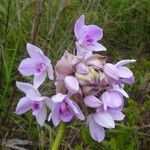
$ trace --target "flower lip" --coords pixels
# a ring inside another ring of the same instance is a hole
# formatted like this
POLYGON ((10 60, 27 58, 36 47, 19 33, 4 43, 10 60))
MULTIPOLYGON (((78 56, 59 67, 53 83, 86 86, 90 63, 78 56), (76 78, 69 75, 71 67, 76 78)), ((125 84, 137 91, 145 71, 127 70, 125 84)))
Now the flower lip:
POLYGON ((35 110, 39 110, 41 107, 39 103, 37 102, 33 102, 32 105, 32 109, 35 110))
POLYGON ((41 62, 38 62, 35 67, 35 74, 38 75, 36 74, 41 74, 42 72, 46 70, 46 66, 45 63, 41 62))

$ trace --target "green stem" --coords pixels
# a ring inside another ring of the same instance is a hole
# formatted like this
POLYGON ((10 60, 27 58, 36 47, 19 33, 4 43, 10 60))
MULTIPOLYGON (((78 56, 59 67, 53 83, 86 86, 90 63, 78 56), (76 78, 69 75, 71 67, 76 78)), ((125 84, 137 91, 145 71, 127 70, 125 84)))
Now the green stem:
POLYGON ((55 140, 52 146, 51 150, 59 150, 59 148, 61 144, 61 142, 65 132, 66 124, 62 122, 59 127, 58 132, 56 136, 55 140))

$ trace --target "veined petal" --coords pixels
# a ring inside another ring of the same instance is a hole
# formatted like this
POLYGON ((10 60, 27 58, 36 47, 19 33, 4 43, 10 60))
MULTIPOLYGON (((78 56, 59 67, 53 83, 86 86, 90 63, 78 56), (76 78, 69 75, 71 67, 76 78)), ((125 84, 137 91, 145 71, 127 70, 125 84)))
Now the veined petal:
POLYGON ((129 78, 133 76, 133 74, 131 70, 128 68, 123 66, 118 68, 119 73, 119 77, 124 78, 129 78))
POLYGON ((90 118, 89 125, 89 129, 91 137, 98 142, 100 142, 104 140, 105 134, 104 128, 95 122, 96 121, 92 118, 91 120, 90 118))
POLYGON ((104 65, 104 72, 110 77, 116 80, 120 79, 119 78, 119 72, 115 65, 108 63, 104 65))
POLYGON ((120 67, 127 64, 136 62, 137 61, 133 59, 129 60, 130 59, 126 60, 122 60, 116 63, 115 65, 116 67, 120 67))
POLYGON ((23 60, 22 61, 20 64, 18 69, 20 73, 24 76, 29 76, 34 75, 35 69, 35 64, 36 66, 35 62, 35 60, 34 62, 31 58, 27 58, 23 60))
POLYGON ((115 127, 115 123, 112 117, 109 113, 105 112, 101 112, 94 114, 94 116, 95 122, 103 127, 108 128, 114 128, 115 127))
POLYGON ((40 75, 36 76, 34 76, 34 81, 33 82, 35 87, 37 88, 45 81, 47 73, 46 71, 43 71, 40 75))
POLYGON ((47 106, 43 105, 39 113, 38 114, 37 116, 36 114, 36 119, 40 126, 43 126, 47 116, 47 112, 46 107, 47 106))
POLYGON ((18 114, 19 115, 24 113, 30 110, 32 105, 31 106, 31 101, 28 99, 30 98, 24 97, 20 99, 17 105, 16 110, 16 114, 18 114))
POLYGON ((66 88, 67 88, 70 93, 75 93, 79 91, 79 83, 77 79, 78 78, 76 78, 72 76, 68 76, 64 78, 66 79, 64 80, 66 88))
POLYGON ((88 95, 90 96, 86 96, 84 99, 84 103, 88 106, 94 108, 96 108, 102 106, 102 103, 99 99, 92 95, 88 95))

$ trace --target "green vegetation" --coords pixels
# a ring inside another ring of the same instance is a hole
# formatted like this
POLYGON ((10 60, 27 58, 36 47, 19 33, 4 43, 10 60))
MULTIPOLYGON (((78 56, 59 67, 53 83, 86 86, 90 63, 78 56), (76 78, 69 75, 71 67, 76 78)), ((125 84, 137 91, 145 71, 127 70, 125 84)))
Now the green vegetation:
MULTIPOLYGON (((26 43, 31 42, 40 47, 47 55, 51 59, 53 64, 60 58, 65 50, 72 52, 74 48, 75 38, 74 40, 73 27, 76 20, 81 14, 86 14, 86 23, 95 24, 101 26, 104 30, 104 37, 101 42, 106 46, 110 62, 115 62, 121 59, 135 59, 138 61, 131 66, 136 78, 136 82, 130 87, 127 86, 126 89, 129 93, 130 99, 126 101, 124 112, 127 115, 125 121, 120 124, 117 124, 115 130, 107 130, 105 141, 99 144, 95 142, 90 138, 89 133, 84 124, 80 122, 75 122, 67 127, 64 139, 61 146, 63 150, 73 149, 76 150, 100 150, 98 149, 107 150, 148 150, 150 146, 150 71, 149 73, 150 65, 150 53, 148 49, 149 42, 150 18, 149 12, 150 0, 35 0, 0 0, 0 83, 0 136, 2 148, 0 149, 8 149, 8 140, 13 139, 27 140, 28 144, 23 143, 20 147, 24 147, 28 149, 48 149, 49 145, 51 146, 55 138, 57 129, 51 128, 52 127, 41 128, 37 125, 30 113, 20 116, 18 116, 14 113, 16 105, 21 95, 21 94, 16 88, 15 84, 16 80, 23 81, 27 80, 21 76, 17 70, 19 64, 22 59, 26 57, 26 43)), ((45 82, 45 86, 40 90, 47 95, 51 95, 55 92, 54 88, 50 89, 51 84, 45 82)))

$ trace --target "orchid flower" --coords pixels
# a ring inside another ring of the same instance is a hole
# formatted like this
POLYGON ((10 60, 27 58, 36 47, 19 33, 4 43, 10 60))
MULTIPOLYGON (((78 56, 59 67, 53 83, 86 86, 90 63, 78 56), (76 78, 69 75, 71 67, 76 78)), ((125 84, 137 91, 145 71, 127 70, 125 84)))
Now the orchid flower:
POLYGON ((106 75, 110 78, 114 80, 119 81, 123 83, 125 83, 132 84, 134 81, 134 77, 132 71, 128 68, 123 65, 125 65, 129 63, 132 63, 136 61, 137 60, 122 60, 120 61, 114 65, 110 63, 106 63, 104 66, 104 71, 106 75))
POLYGON ((103 141, 103 140, 105 136, 105 132, 104 128, 106 128, 110 129, 115 127, 115 123, 114 120, 119 121, 123 120, 125 116, 121 111, 121 109, 119 108, 114 109, 110 108, 105 111, 103 108, 104 106, 103 102, 94 96, 91 95, 84 98, 84 103, 88 106, 96 109, 96 112, 88 116, 88 124, 90 133, 92 138, 97 141, 99 142, 103 141))
POLYGON ((32 110, 32 115, 36 117, 37 122, 38 122, 42 127, 45 121, 47 116, 47 112, 46 107, 47 105, 49 108, 49 104, 50 98, 43 96, 41 96, 39 92, 33 85, 28 83, 20 82, 19 83, 17 80, 16 85, 18 88, 19 89, 23 92, 24 92, 26 96, 20 99, 17 105, 16 110, 16 114, 20 115, 25 113, 26 112, 30 110, 32 110))
POLYGON ((86 119, 84 117, 84 116, 81 111, 78 105, 66 95, 59 93, 58 93, 52 97, 51 100, 52 100, 51 107, 52 112, 50 114, 48 120, 50 121, 51 119, 55 127, 60 123, 60 121, 66 122, 70 122, 73 117, 74 116, 79 119, 82 120, 86 119))
MULTIPOLYGON (((124 104, 124 99, 129 97, 124 88, 124 83, 130 84, 134 82, 134 77, 132 71, 124 65, 135 62, 135 60, 121 60, 115 64, 107 63, 107 56, 103 56, 98 54, 93 54, 93 52, 106 51, 106 48, 98 42, 102 39, 103 35, 103 29, 95 25, 85 25, 84 21, 86 16, 82 15, 75 23, 74 31, 76 39, 76 48, 77 52, 75 55, 68 52, 65 52, 61 59, 57 62, 54 69, 56 77, 55 81, 56 91, 56 95, 52 96, 51 99, 45 96, 41 96, 37 88, 45 81, 47 75, 50 80, 54 80, 53 72, 53 68, 50 59, 44 55, 40 48, 28 43, 27 46, 27 51, 30 57, 23 60, 20 64, 18 69, 23 76, 34 76, 33 85, 28 83, 18 82, 16 84, 21 91, 25 93, 25 96, 19 100, 16 109, 16 114, 20 115, 32 109, 32 115, 36 117, 37 121, 42 127, 46 119, 47 113, 47 107, 51 109, 48 119, 48 121, 52 121, 52 122, 55 127, 59 125, 60 122, 69 122, 75 118, 79 119, 83 121, 85 118, 78 104, 82 104, 85 109, 88 107, 87 114, 87 121, 91 137, 95 140, 99 142, 103 141, 105 136, 105 128, 110 129, 115 128, 115 121, 119 121, 123 120, 125 116, 122 112, 124 104), (77 101, 81 103, 76 104, 77 101), (85 104, 87 107, 84 107, 85 104)), ((64 127, 62 123, 58 135, 62 136, 64 132, 64 127)), ((62 139, 56 137, 56 141, 53 148, 53 150, 58 143, 57 141, 62 139)))
POLYGON ((83 56, 83 57, 85 56, 86 58, 90 56, 91 56, 93 51, 106 51, 106 48, 97 42, 98 41, 102 39, 103 35, 103 30, 97 26, 95 25, 85 25, 84 23, 85 17, 83 14, 76 22, 75 24, 74 31, 77 40, 76 45, 77 51, 77 55, 83 56))
POLYGON ((33 80, 34 86, 38 88, 45 80, 48 73, 48 76, 51 81, 52 80, 54 79, 53 74, 53 70, 50 59, 44 55, 44 53, 40 50, 41 49, 37 47, 29 43, 27 45, 27 51, 30 57, 31 58, 27 58, 23 60, 20 64, 18 69, 20 73, 24 76, 29 76, 34 75, 34 82, 33 80))

